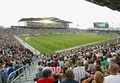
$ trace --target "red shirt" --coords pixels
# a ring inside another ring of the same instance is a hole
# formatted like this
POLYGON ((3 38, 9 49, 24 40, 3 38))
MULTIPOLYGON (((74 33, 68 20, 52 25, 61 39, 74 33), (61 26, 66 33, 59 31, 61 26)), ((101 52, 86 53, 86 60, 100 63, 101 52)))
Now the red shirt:
POLYGON ((37 83, 54 83, 54 78, 52 77, 48 77, 46 78, 41 78, 37 80, 37 83))
POLYGON ((52 72, 53 73, 59 73, 63 70, 59 67, 52 67, 50 68, 52 72))

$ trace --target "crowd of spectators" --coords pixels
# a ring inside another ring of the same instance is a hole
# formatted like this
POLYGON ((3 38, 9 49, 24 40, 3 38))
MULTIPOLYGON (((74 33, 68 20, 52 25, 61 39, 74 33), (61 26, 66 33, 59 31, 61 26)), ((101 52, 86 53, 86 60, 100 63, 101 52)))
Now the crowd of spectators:
POLYGON ((120 75, 118 75, 120 72, 120 43, 118 40, 114 40, 114 41, 105 42, 100 44, 91 45, 84 47, 77 48, 70 50, 63 51, 58 53, 50 54, 42 54, 42 61, 39 61, 38 64, 37 68, 43 70, 38 71, 38 72, 36 75, 36 79, 37 83, 44 83, 42 82, 38 82, 44 77, 42 74, 46 69, 51 71, 52 72, 50 76, 49 74, 50 77, 54 77, 55 82, 50 82, 53 83, 59 83, 57 82, 66 83, 104 83, 119 83, 120 79, 120 75), (40 77, 37 77, 38 74, 41 73, 40 77))
POLYGON ((30 65, 33 59, 34 58, 36 57, 31 51, 23 46, 14 36, 17 35, 17 36, 20 35, 28 35, 43 34, 52 34, 67 33, 74 33, 78 31, 77 29, 37 29, 21 28, 0 28, 0 71, 2 79, 2 81, 6 83, 6 79, 10 74, 12 72, 16 70, 21 67, 22 67, 27 64, 29 64, 30 65))
MULTIPOLYGON (((38 83, 58 83, 58 81, 62 83, 104 83, 102 82, 109 83, 113 83, 113 80, 115 83, 119 83, 120 79, 120 75, 116 75, 119 73, 120 69, 120 41, 115 40, 113 41, 106 42, 99 44, 91 45, 83 47, 73 49, 51 54, 41 54, 40 60, 37 67, 38 68, 38 72, 35 79, 37 82, 38 83)), ((22 66, 28 64, 30 65, 33 57, 35 55, 28 49, 24 48, 14 37, 14 35, 19 35, 32 34, 30 35, 37 34, 47 34, 72 33, 76 33, 80 31, 77 29, 23 29, 19 28, 17 29, 1 29, 0 32, 0 70, 3 71, 1 74, 2 77, 8 77, 9 74, 22 66), (8 72, 9 68, 11 70, 8 72), (6 73, 7 71, 7 75, 6 73)))
POLYGON ((80 32, 80 29, 71 28, 65 29, 41 29, 31 28, 33 29, 29 28, 9 28, 7 29, 0 29, 0 33, 3 33, 4 35, 4 32, 8 34, 13 35, 13 34, 16 35, 27 35, 25 34, 29 35, 28 34, 32 35, 39 34, 56 34, 63 33, 61 34, 71 33, 75 33, 80 32))
MULTIPOLYGON (((5 32, 2 28, 0 35, 0 74, 1 74, 0 78, 2 79, 2 83, 8 83, 6 82, 8 77, 10 74, 11 73, 16 70, 28 64, 29 65, 31 65, 33 60, 35 57, 33 53, 28 49, 26 48, 22 45, 21 44, 16 38, 15 40, 14 34, 11 34, 11 32, 7 32, 9 33, 5 32)), ((14 77, 18 76, 18 73, 16 73, 14 77)))

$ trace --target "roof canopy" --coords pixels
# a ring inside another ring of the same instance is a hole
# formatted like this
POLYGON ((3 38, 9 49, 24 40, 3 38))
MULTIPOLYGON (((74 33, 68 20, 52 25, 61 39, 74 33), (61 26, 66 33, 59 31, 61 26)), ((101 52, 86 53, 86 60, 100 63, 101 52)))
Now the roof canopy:
POLYGON ((24 21, 38 21, 47 20, 55 22, 68 23, 73 23, 71 22, 62 20, 58 18, 52 17, 47 17, 43 18, 23 18, 19 20, 19 22, 24 21))
POLYGON ((85 0, 93 3, 94 3, 101 6, 106 6, 111 9, 114 10, 120 11, 120 0, 85 0))

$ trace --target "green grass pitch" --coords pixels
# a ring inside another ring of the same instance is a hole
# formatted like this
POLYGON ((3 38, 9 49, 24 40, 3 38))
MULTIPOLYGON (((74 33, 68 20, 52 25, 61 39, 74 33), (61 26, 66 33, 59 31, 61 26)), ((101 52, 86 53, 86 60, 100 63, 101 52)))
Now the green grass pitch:
POLYGON ((58 50, 63 50, 61 49, 69 48, 82 45, 95 42, 104 40, 112 38, 113 37, 107 36, 96 35, 90 34, 47 34, 43 35, 39 35, 23 36, 19 36, 20 38, 33 47, 37 50, 41 52, 42 53, 52 53, 58 50))

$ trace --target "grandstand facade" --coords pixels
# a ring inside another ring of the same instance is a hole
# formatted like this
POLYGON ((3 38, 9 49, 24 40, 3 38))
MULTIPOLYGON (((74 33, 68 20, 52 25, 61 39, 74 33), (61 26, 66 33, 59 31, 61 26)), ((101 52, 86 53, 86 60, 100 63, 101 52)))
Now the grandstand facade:
POLYGON ((49 28, 47 29, 53 28, 51 29, 56 28, 60 28, 64 29, 69 28, 69 24, 73 22, 71 22, 62 20, 58 18, 52 17, 46 17, 44 18, 23 18, 19 20, 19 23, 22 23, 22 27, 25 26, 23 27, 30 28, 49 28))

